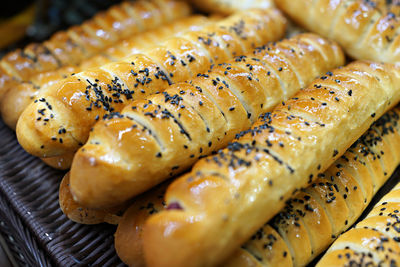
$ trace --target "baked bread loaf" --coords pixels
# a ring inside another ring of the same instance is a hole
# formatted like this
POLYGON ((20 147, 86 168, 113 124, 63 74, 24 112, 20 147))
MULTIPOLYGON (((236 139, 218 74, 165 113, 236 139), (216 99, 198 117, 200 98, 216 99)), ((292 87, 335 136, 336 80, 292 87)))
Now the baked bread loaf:
POLYGON ((350 56, 356 59, 367 59, 382 62, 390 62, 394 63, 400 61, 400 36, 398 33, 400 29, 399 4, 392 1, 388 1, 380 0, 376 1, 354 0, 350 1, 346 0, 335 1, 331 0, 326 1, 322 0, 313 1, 305 0, 291 1, 293 0, 281 0, 275 1, 277 6, 290 16, 293 20, 307 29, 338 42, 350 56))
POLYGON ((127 207, 128 203, 119 206, 106 209, 99 210, 91 209, 84 207, 75 202, 72 197, 70 192, 69 177, 69 173, 67 173, 62 180, 60 184, 59 195, 59 204, 61 209, 66 216, 71 220, 78 223, 85 224, 97 224, 101 223, 106 222, 110 224, 118 224, 120 220, 121 216, 128 206, 127 207))
POLYGON ((136 99, 142 99, 151 94, 161 91, 173 83, 186 80, 200 72, 206 71, 212 64, 219 63, 250 50, 257 46, 282 37, 285 29, 286 21, 278 10, 255 10, 237 13, 215 24, 207 26, 199 31, 185 33, 178 38, 172 38, 142 54, 137 54, 120 61, 78 73, 61 81, 47 90, 36 100, 25 109, 17 124, 17 132, 18 140, 25 150, 34 155, 41 157, 52 157, 75 151, 86 142, 91 128, 97 120, 108 114, 114 114, 119 111, 126 105, 136 99))
MULTIPOLYGON (((221 266, 304 266, 328 247, 331 242, 341 233, 353 224, 370 202, 372 197, 390 176, 400 161, 400 150, 396 149, 400 142, 400 108, 397 107, 388 112, 372 125, 350 148, 323 173, 318 174, 316 180, 306 188, 299 192, 285 204, 284 208, 268 223, 261 228, 225 262, 221 266)), ((164 208, 163 197, 155 198, 150 192, 146 195, 150 198, 143 206, 150 208, 130 207, 122 216, 115 235, 115 246, 118 254, 123 261, 130 266, 143 266, 142 236, 145 219, 164 208)))
POLYGON ((399 231, 398 225, 399 221, 400 197, 400 182, 386 195, 379 201, 368 215, 353 228, 339 237, 332 245, 326 253, 317 264, 317 266, 396 266, 400 262, 399 231))
POLYGON ((126 57, 139 52, 144 49, 155 45, 173 36, 177 36, 185 31, 195 31, 217 20, 215 16, 208 18, 204 16, 196 15, 174 21, 157 29, 134 35, 131 37, 120 42, 116 45, 109 48, 97 55, 85 60, 78 66, 70 66, 47 72, 41 73, 30 78, 29 82, 21 83, 15 87, 7 91, 1 99, 0 109, 3 120, 9 127, 15 130, 16 124, 23 110, 43 91, 48 87, 61 80, 68 77, 72 73, 76 73, 83 70, 99 66, 111 62, 121 60, 126 57))
POLYGON ((169 183, 163 183, 150 191, 136 198, 133 203, 124 213, 118 224, 117 230, 114 235, 115 239, 115 248, 118 255, 126 264, 139 267, 140 266, 145 266, 142 241, 143 227, 146 219, 152 214, 159 212, 165 208, 163 199, 166 188, 169 183))
POLYGON ((336 237, 350 227, 358 218, 370 202, 373 196, 395 170, 400 161, 400 150, 396 149, 400 142, 400 126, 399 122, 400 108, 397 107, 383 116, 334 163, 311 184, 286 203, 285 207, 267 224, 261 228, 238 250, 231 257, 224 266, 253 266, 251 265, 239 265, 242 261, 258 263, 268 266, 305 266, 317 256, 328 248, 336 237))
POLYGON ((228 15, 236 12, 248 9, 257 8, 269 8, 275 5, 272 0, 248 0, 244 1, 230 0, 190 0, 191 3, 195 5, 196 8, 204 12, 217 13, 228 15))
POLYGON ((32 76, 39 73, 57 69, 62 66, 79 64, 82 60, 91 56, 122 39, 129 37, 139 32, 157 27, 169 21, 186 16, 190 13, 190 6, 183 2, 168 0, 151 0, 147 1, 124 2, 118 5, 113 6, 109 10, 99 13, 91 19, 78 26, 74 26, 65 31, 61 31, 53 35, 49 40, 42 43, 37 43, 31 44, 23 49, 18 49, 5 55, 0 62, 0 99, 9 88, 17 86, 19 82, 28 82, 32 76))
POLYGON ((121 203, 147 190, 166 179, 186 170, 200 158, 226 146, 234 138, 236 133, 248 129, 261 113, 269 111, 279 103, 294 95, 297 91, 328 70, 344 64, 344 56, 338 45, 313 34, 303 34, 290 39, 259 48, 245 56, 240 56, 226 63, 215 66, 205 74, 199 74, 197 78, 185 83, 178 83, 162 93, 153 95, 143 100, 135 101, 123 109, 121 113, 112 115, 96 124, 87 143, 75 155, 71 169, 71 191, 78 202, 89 207, 103 207, 121 203))
POLYGON ((250 130, 238 134, 237 139, 225 149, 218 151, 216 155, 204 158, 196 163, 191 172, 175 180, 168 188, 166 194, 167 211, 163 211, 149 218, 146 223, 143 236, 146 261, 149 266, 203 266, 216 264, 222 262, 254 232, 283 208, 285 201, 306 185, 311 184, 318 173, 325 170, 336 160, 369 128, 373 121, 380 117, 400 100, 400 66, 361 61, 357 61, 321 77, 302 90, 294 97, 277 106, 272 113, 264 113, 250 130))
MULTIPOLYGON (((41 73, 31 78, 30 82, 21 83, 14 88, 10 88, 1 99, 0 109, 3 120, 10 128, 15 129, 17 121, 25 108, 39 95, 41 91, 45 91, 47 87, 51 86, 62 79, 66 78, 72 73, 78 72, 83 69, 95 67, 99 65, 114 61, 119 60, 134 53, 138 53, 142 49, 154 45, 175 35, 178 35, 186 31, 195 31, 220 18, 216 16, 208 17, 197 15, 178 20, 154 30, 148 31, 124 40, 117 45, 106 50, 100 54, 83 61, 79 66, 68 66, 52 71, 41 73)), ((63 170, 70 169, 74 153, 68 153, 61 156, 46 158, 41 158, 45 163, 54 168, 63 170)))

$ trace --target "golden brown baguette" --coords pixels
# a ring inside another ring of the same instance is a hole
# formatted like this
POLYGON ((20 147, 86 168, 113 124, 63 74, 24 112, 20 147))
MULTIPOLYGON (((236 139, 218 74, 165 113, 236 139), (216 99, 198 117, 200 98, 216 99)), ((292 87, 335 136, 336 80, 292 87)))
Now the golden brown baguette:
POLYGON ((128 204, 125 204, 107 209, 98 210, 92 209, 87 208, 80 205, 74 201, 71 195, 69 187, 69 173, 67 173, 62 180, 60 184, 59 193, 59 204, 61 209, 66 216, 71 220, 78 223, 87 224, 96 224, 106 222, 110 224, 118 224, 120 220, 121 216, 126 209, 128 204))
MULTIPOLYGON (((317 180, 297 194, 285 204, 285 208, 268 223, 254 233, 252 237, 225 262, 221 266, 301 266, 306 264, 329 246, 336 236, 352 225, 371 200, 372 197, 393 172, 400 160, 400 149, 396 149, 400 142, 400 108, 397 107, 388 112, 377 121, 337 160, 323 173, 319 174, 317 180)), ((164 209, 163 198, 151 198, 150 192, 146 194, 149 198, 144 206, 156 207, 149 210, 141 210, 137 207, 130 207, 122 216, 115 235, 115 247, 120 258, 127 264, 131 266, 143 266, 142 236, 144 221, 152 214, 164 209)))
POLYGON ((400 182, 394 188, 379 201, 368 215, 353 228, 339 237, 332 245, 326 253, 317 264, 317 266, 397 266, 400 261, 400 248, 399 243, 400 239, 398 226, 399 222, 400 198, 400 182))
POLYGON ((178 37, 170 39, 142 54, 137 54, 124 60, 81 72, 61 81, 44 92, 40 98, 25 109, 17 124, 17 134, 19 142, 29 153, 41 157, 52 157, 75 151, 86 142, 90 130, 94 123, 105 115, 120 111, 124 106, 136 99, 142 99, 151 94, 161 91, 173 83, 186 80, 200 72, 206 71, 212 64, 219 63, 250 50, 269 41, 279 39, 284 33, 286 21, 279 11, 274 9, 269 10, 255 10, 238 13, 205 28, 199 31, 189 32, 178 37))
POLYGON ((325 170, 347 150, 370 126, 375 119, 380 117, 400 100, 400 67, 396 65, 357 61, 315 80, 311 85, 303 89, 294 97, 275 108, 273 112, 262 115, 252 129, 239 134, 237 140, 213 156, 208 157, 197 162, 191 172, 175 180, 169 187, 166 194, 168 211, 163 211, 149 218, 146 223, 144 233, 144 247, 146 262, 151 266, 189 266, 201 266, 217 264, 223 261, 241 244, 266 221, 280 211, 287 199, 299 190, 312 182, 318 173, 325 170))
MULTIPOLYGON (((87 68, 95 67, 99 64, 123 59, 126 56, 139 52, 140 50, 158 43, 173 36, 177 36, 186 31, 195 31, 200 29, 206 25, 220 18, 216 16, 209 18, 198 15, 178 20, 154 30, 139 34, 124 40, 117 45, 108 49, 100 54, 83 61, 79 66, 70 66, 61 68, 57 70, 38 74, 27 83, 22 83, 8 91, 1 100, 0 107, 1 113, 3 120, 10 128, 15 129, 17 121, 25 108, 39 95, 41 91, 45 91, 47 87, 51 86, 60 80, 75 72, 87 68)), ((61 156, 42 159, 46 164, 54 168, 63 170, 70 169, 74 153, 69 153, 61 156)))
POLYGON ((125 107, 121 113, 110 116, 96 124, 87 143, 76 153, 71 169, 71 191, 78 202, 89 207, 103 207, 120 203, 187 169, 200 158, 226 146, 234 138, 236 133, 248 129, 260 114, 270 110, 279 103, 294 95, 297 91, 328 70, 344 64, 344 56, 338 45, 313 34, 303 34, 290 39, 258 48, 253 52, 214 67, 205 74, 199 74, 197 78, 185 83, 179 83, 164 92, 133 103, 125 107))
POLYGON ((16 124, 19 117, 25 108, 39 95, 41 91, 61 80, 68 77, 71 73, 75 73, 86 69, 96 67, 111 62, 121 60, 126 57, 139 52, 144 49, 155 45, 173 36, 177 36, 185 31, 196 31, 209 24, 216 21, 217 17, 206 18, 205 16, 196 15, 177 20, 156 29, 135 35, 118 43, 117 45, 107 49, 99 54, 83 61, 79 66, 70 66, 47 72, 41 73, 32 77, 28 82, 22 83, 15 87, 7 91, 1 99, 0 106, 0 112, 5 123, 11 128, 15 130, 16 124))
POLYGON ((39 73, 57 69, 63 66, 79 64, 82 60, 89 57, 122 39, 126 38, 139 32, 158 27, 164 23, 186 16, 190 13, 190 7, 183 2, 168 0, 151 0, 145 1, 124 2, 96 15, 91 19, 78 26, 74 26, 65 31, 61 31, 53 35, 49 40, 42 43, 37 43, 31 44, 23 49, 18 49, 5 55, 0 62, 0 99, 8 89, 17 86, 19 82, 28 82, 32 76, 39 73))
POLYGON ((249 0, 245 1, 229 0, 189 0, 198 9, 205 12, 218 13, 228 15, 240 11, 253 8, 269 8, 275 5, 272 0, 249 0))
MULTIPOLYGON (((341 233, 353 224, 370 202, 372 197, 389 177, 400 161, 400 150, 396 149, 400 143, 400 108, 398 107, 388 112, 372 125, 350 148, 310 185, 297 194, 286 203, 284 208, 268 223, 254 233, 252 237, 225 262, 220 265, 229 267, 238 266, 301 266, 305 265, 327 248, 332 241, 341 233)), ((140 266, 144 264, 142 246, 142 235, 144 222, 150 215, 163 209, 163 198, 152 198, 143 206, 150 206, 156 209, 140 210, 137 206, 129 208, 122 216, 115 235, 115 247, 120 258, 127 264, 131 266, 140 266)), ((146 196, 151 196, 149 191, 146 196)))
POLYGON ((400 36, 398 33, 400 29, 399 5, 395 3, 387 4, 393 1, 338 0, 340 1, 328 0, 300 0, 296 1, 288 0, 275 1, 277 6, 285 12, 296 22, 309 30, 336 41, 343 47, 350 56, 356 59, 367 59, 382 62, 390 62, 394 63, 400 61, 400 36))

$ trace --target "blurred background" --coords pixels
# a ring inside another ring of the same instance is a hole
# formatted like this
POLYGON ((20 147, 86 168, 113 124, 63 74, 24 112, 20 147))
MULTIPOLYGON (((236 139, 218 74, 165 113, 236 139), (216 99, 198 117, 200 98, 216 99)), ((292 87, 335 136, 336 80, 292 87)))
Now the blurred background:
POLYGON ((40 42, 49 38, 51 34, 58 30, 65 29, 72 25, 81 23, 92 16, 99 11, 106 9, 113 4, 120 2, 122 0, 14 0, 7 1, 7 5, 2 5, 0 12, 0 58, 7 52, 18 47, 22 47, 31 42, 40 42))

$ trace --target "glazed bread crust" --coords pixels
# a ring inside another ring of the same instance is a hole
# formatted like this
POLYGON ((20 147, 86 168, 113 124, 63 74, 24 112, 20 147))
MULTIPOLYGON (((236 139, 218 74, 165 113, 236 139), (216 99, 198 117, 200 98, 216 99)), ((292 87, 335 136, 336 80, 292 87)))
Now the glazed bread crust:
POLYGON ((62 211, 69 219, 75 222, 83 224, 97 224, 105 222, 111 224, 118 224, 124 211, 126 210, 129 205, 128 203, 114 207, 106 209, 97 210, 84 207, 80 205, 74 201, 70 192, 69 173, 67 173, 62 180, 60 184, 59 193, 59 204, 62 211))
POLYGON ((394 1, 388 1, 380 0, 376 1, 356 0, 301 0, 297 1, 285 0, 278 0, 275 4, 286 13, 296 22, 309 30, 336 41, 341 45, 350 56, 356 59, 366 59, 381 62, 389 62, 394 63, 400 61, 400 36, 398 33, 400 29, 400 5, 394 1))
POLYGON ((252 124, 261 113, 269 111, 279 103, 294 95, 300 88, 304 87, 316 77, 331 69, 344 64, 344 57, 338 45, 313 34, 302 34, 293 38, 256 49, 254 52, 215 67, 205 74, 201 74, 190 82, 173 85, 163 93, 151 96, 141 101, 136 101, 124 108, 121 113, 99 122, 95 125, 88 141, 76 154, 71 170, 71 190, 77 201, 86 206, 99 208, 120 203, 189 168, 196 160, 224 147, 234 139, 236 133, 250 128, 252 124))
MULTIPOLYGON (((24 109, 37 98, 40 93, 45 92, 47 88, 52 86, 59 81, 68 77, 71 73, 75 73, 87 68, 91 68, 114 61, 121 60, 125 57, 139 52, 144 49, 155 45, 173 36, 177 36, 186 31, 196 31, 220 18, 216 16, 208 18, 204 16, 195 15, 172 22, 169 24, 150 31, 135 35, 120 42, 116 45, 107 49, 103 52, 84 61, 78 66, 71 66, 63 67, 53 71, 41 73, 31 78, 29 82, 21 83, 7 92, 5 94, 1 100, 0 109, 3 121, 11 128, 15 130, 17 122, 24 109)), ((65 170, 70 169, 74 153, 63 154, 65 155, 41 159, 48 165, 57 169, 65 170)))
POLYGON ((315 80, 311 85, 303 89, 294 97, 275 108, 273 112, 262 115, 251 129, 238 135, 237 140, 213 156, 208 157, 197 162, 191 172, 174 181, 169 187, 166 194, 166 200, 169 210, 160 212, 147 220, 144 232, 144 248, 146 260, 149 266, 194 266, 212 265, 223 261, 254 232, 283 207, 286 200, 300 189, 313 182, 309 175, 316 177, 317 173, 326 169, 336 160, 368 129, 375 119, 381 116, 400 100, 400 68, 396 65, 357 61, 315 80))
POLYGON ((228 15, 236 12, 248 9, 257 8, 261 8, 266 9, 274 6, 273 1, 271 0, 251 0, 243 1, 221 0, 190 0, 191 3, 198 9, 202 11, 212 13, 216 13, 228 15))
POLYGON ((56 70, 41 73, 30 78, 29 82, 20 83, 15 87, 5 93, 1 100, 0 109, 3 120, 9 127, 15 130, 17 122, 24 109, 42 92, 46 91, 46 88, 51 86, 57 82, 68 77, 72 73, 76 73, 83 70, 96 67, 125 58, 157 44, 173 36, 177 36, 186 31, 195 31, 200 29, 206 25, 216 21, 217 17, 206 18, 205 16, 196 15, 174 21, 164 26, 142 33, 133 35, 132 37, 122 40, 115 45, 90 58, 86 59, 77 66, 69 66, 60 68, 56 70))
POLYGON ((118 62, 112 63, 78 73, 58 83, 46 91, 39 100, 28 106, 19 119, 17 126, 17 134, 19 142, 29 153, 41 157, 47 157, 58 156, 68 152, 73 152, 86 142, 91 128, 95 122, 107 114, 114 114, 135 99, 142 99, 149 95, 165 89, 172 83, 186 80, 200 72, 206 71, 211 64, 220 63, 270 41, 278 39, 284 35, 286 21, 278 10, 253 10, 235 14, 217 23, 206 27, 199 31, 185 33, 178 38, 172 38, 142 54, 137 54, 118 62))
POLYGON ((143 227, 147 218, 153 214, 157 213, 165 208, 165 203, 163 199, 166 189, 169 183, 164 183, 137 197, 132 204, 124 213, 119 223, 114 236, 115 238, 115 248, 118 255, 123 262, 131 266, 145 266, 142 241, 143 227))
POLYGON ((396 107, 384 115, 338 159, 324 172, 317 175, 318 179, 297 194, 286 203, 284 208, 267 224, 261 228, 227 262, 222 266, 238 266, 236 262, 238 258, 246 258, 249 262, 258 261, 265 266, 277 266, 280 262, 284 266, 305 266, 326 249, 335 239, 355 222, 370 202, 372 198, 394 171, 400 162, 400 152, 398 148, 400 144, 400 108, 396 107), (276 233, 271 233, 271 228, 275 229, 276 233))
POLYGON ((386 195, 378 202, 368 215, 353 228, 339 237, 332 245, 316 266, 395 266, 400 261, 399 232, 398 228, 400 203, 400 182, 386 195))
MULTIPOLYGON (((317 180, 290 199, 276 216, 254 233, 250 239, 238 249, 230 257, 222 266, 304 266, 325 250, 335 238, 353 224, 370 202, 373 196, 390 176, 400 161, 400 150, 396 149, 400 143, 400 108, 398 107, 386 113, 377 121, 338 159, 324 172, 317 175, 317 180)), ((153 214, 165 208, 162 197, 154 198, 159 192, 146 193, 148 200, 143 206, 156 208, 141 209, 136 206, 128 209, 121 219, 116 232, 115 245, 118 254, 123 261, 130 266, 143 266, 142 234, 145 220, 153 214)))
POLYGON ((57 69, 63 66, 77 65, 85 59, 97 53, 120 40, 149 29, 155 28, 160 25, 169 21, 186 16, 190 13, 190 6, 183 2, 168 0, 153 0, 149 1, 122 2, 122 4, 116 5, 104 12, 100 12, 91 19, 78 26, 74 26, 65 31, 56 32, 49 40, 42 43, 37 43, 31 44, 22 49, 18 49, 5 55, 0 62, 0 100, 6 91, 16 86, 21 82, 27 82, 36 74, 57 69))

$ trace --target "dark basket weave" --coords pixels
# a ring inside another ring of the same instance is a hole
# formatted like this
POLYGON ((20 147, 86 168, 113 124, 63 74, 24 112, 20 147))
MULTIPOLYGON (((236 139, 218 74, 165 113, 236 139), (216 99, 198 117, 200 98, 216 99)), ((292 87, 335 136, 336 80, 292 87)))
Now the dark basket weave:
POLYGON ((105 266, 124 266, 118 258, 113 247, 113 234, 115 230, 115 226, 104 224, 89 226, 77 224, 70 221, 61 211, 58 204, 58 193, 59 183, 64 173, 53 169, 47 166, 38 159, 26 154, 17 142, 13 131, 9 130, 0 120, 0 220, 5 223, 1 228, 3 234, 13 238, 12 242, 6 238, 17 260, 21 265, 38 266, 49 266, 53 265, 64 266, 82 265, 105 266))

